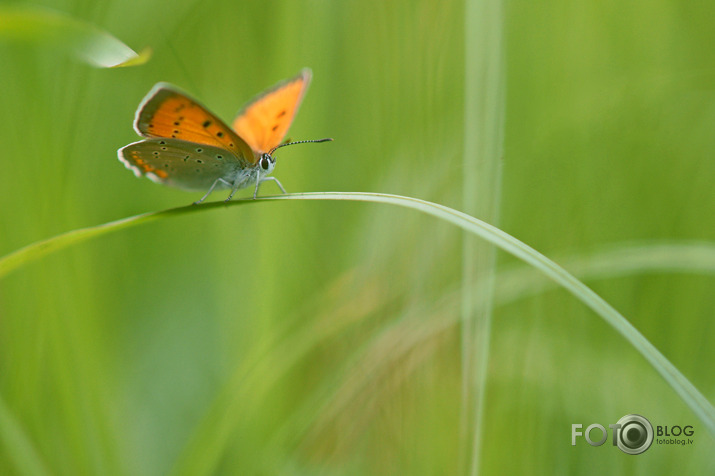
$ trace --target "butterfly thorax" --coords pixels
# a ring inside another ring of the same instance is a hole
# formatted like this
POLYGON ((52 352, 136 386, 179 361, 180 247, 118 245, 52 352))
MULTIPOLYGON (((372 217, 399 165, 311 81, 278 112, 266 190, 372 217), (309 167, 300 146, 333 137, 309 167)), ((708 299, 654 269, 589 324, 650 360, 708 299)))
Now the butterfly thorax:
POLYGON ((231 176, 224 178, 231 184, 219 184, 218 188, 234 188, 241 189, 252 185, 263 180, 267 176, 271 174, 275 167, 276 160, 269 153, 262 153, 259 158, 252 167, 238 170, 231 176))

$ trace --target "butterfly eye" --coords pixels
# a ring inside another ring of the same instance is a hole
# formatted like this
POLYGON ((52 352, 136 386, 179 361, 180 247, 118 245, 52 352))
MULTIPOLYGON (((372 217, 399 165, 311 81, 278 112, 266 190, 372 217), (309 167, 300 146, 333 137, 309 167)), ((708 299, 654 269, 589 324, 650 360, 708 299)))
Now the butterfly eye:
POLYGON ((263 154, 261 157, 260 162, 261 169, 268 170, 272 162, 272 157, 268 154, 263 154))

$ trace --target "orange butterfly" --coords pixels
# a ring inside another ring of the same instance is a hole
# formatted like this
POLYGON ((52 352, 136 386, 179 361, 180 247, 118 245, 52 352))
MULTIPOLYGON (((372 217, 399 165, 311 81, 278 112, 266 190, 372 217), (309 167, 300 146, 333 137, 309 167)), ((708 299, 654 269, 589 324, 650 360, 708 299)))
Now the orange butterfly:
POLYGON ((188 190, 209 190, 195 205, 205 200, 214 189, 232 189, 226 201, 231 199, 237 190, 255 183, 254 200, 261 182, 272 180, 286 193, 281 183, 274 177, 267 176, 273 171, 276 162, 272 154, 277 148, 298 143, 331 141, 326 139, 281 143, 291 124, 306 92, 312 76, 310 69, 305 68, 295 77, 282 82, 253 99, 238 114, 230 128, 222 121, 197 102, 167 83, 158 83, 141 102, 136 114, 134 127, 138 134, 146 139, 128 145, 118 150, 118 158, 139 177, 145 175, 155 182, 188 190))

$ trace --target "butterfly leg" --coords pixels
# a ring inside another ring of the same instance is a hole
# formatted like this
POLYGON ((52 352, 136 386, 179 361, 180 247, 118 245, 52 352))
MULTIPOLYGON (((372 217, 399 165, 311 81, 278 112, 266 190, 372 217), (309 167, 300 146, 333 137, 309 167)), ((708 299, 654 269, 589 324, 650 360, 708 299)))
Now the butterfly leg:
POLYGON ((237 178, 232 187, 232 190, 228 197, 225 200, 225 202, 229 202, 237 191, 237 190, 245 187, 246 180, 242 180, 238 178, 237 178))
MULTIPOLYGON (((261 182, 272 180, 276 183, 282 192, 284 194, 288 193, 286 191, 278 179, 274 177, 267 177, 262 179, 261 179, 260 183, 261 182)), ((254 192, 254 199, 256 198, 256 194, 258 189, 258 183, 254 192)))
POLYGON ((259 186, 262 180, 261 179, 260 175, 257 176, 256 184, 254 190, 253 198, 254 200, 257 198, 257 194, 259 186))
POLYGON ((194 205, 197 205, 203 202, 211 193, 219 182, 221 182, 228 186, 232 185, 227 181, 222 178, 217 178, 219 179, 215 180, 207 192, 202 198, 195 202, 194 201, 194 205))

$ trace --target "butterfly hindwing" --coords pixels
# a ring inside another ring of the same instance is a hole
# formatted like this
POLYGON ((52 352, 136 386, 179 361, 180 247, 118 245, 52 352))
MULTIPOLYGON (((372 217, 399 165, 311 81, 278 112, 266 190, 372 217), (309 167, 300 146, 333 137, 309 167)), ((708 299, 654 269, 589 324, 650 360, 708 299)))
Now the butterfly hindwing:
POLYGON ((210 112, 206 108, 171 85, 164 83, 157 83, 140 105, 135 118, 135 129, 142 136, 149 138, 158 138, 177 139, 226 149, 231 152, 237 157, 249 163, 254 163, 256 159, 250 146, 221 120, 210 112))
MULTIPOLYGON (((156 182, 188 190, 208 190, 219 177, 231 183, 247 169, 246 162, 234 156, 228 151, 222 148, 175 139, 157 139, 144 140, 130 144, 122 148, 118 152, 119 159, 139 177, 144 175, 156 182)), ((219 184, 218 188, 224 188, 225 184, 219 184)))
POLYGON ((235 132, 257 153, 267 152, 281 143, 289 128, 311 81, 312 74, 310 69, 305 68, 295 77, 280 83, 256 97, 239 112, 232 125, 235 132))

